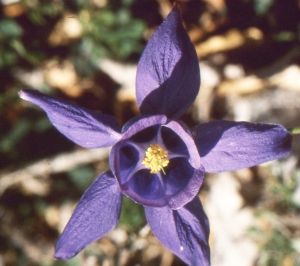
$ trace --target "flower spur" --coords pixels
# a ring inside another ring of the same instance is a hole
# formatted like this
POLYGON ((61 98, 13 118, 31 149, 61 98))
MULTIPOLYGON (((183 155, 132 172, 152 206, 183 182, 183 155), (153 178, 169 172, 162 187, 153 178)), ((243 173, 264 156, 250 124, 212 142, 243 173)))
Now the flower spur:
POLYGON ((200 75, 199 64, 195 50, 182 25, 179 8, 176 6, 150 39, 139 61, 136 80, 136 96, 141 115, 128 121, 121 129, 115 118, 89 110, 33 90, 22 90, 19 94, 21 98, 39 106, 46 112, 53 125, 64 135, 79 145, 88 148, 112 147, 109 159, 111 170, 101 174, 84 193, 56 245, 55 259, 70 259, 90 243, 100 238, 116 226, 119 220, 123 195, 144 206, 146 217, 152 231, 163 245, 189 265, 198 266, 210 265, 210 255, 208 242, 209 230, 209 223, 197 194, 203 181, 205 172, 213 172, 230 171, 252 166, 287 155, 291 150, 292 135, 280 125, 272 124, 225 121, 215 121, 202 124, 190 129, 178 119, 193 103, 199 91, 200 83, 200 75))

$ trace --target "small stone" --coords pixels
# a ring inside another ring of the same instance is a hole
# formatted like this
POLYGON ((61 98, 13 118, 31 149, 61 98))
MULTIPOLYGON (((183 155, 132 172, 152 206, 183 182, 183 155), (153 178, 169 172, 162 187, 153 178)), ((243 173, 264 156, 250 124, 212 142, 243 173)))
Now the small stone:
POLYGON ((126 243, 128 239, 128 237, 127 232, 123 229, 118 227, 116 228, 108 234, 108 236, 113 242, 119 246, 125 246, 126 243))

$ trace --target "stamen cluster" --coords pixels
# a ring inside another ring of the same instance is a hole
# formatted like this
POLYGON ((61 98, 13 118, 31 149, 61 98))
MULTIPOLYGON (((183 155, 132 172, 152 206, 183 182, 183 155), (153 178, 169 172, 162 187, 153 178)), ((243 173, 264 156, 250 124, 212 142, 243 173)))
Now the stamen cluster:
POLYGON ((154 174, 162 170, 165 175, 165 172, 163 168, 164 167, 165 167, 169 164, 168 155, 168 151, 164 150, 159 144, 153 144, 149 146, 150 147, 146 150, 144 159, 142 162, 146 167, 151 169, 150 173, 154 174))

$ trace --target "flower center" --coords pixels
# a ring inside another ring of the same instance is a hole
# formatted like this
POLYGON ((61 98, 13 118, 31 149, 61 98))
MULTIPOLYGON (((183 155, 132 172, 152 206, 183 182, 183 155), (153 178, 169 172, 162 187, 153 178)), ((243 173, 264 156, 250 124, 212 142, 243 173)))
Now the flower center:
POLYGON ((143 161, 142 162, 146 167, 151 169, 150 173, 154 174, 160 171, 161 169, 164 174, 165 174, 163 167, 166 167, 169 163, 168 156, 168 152, 162 148, 159 144, 151 144, 148 148, 145 153, 145 157, 143 161))

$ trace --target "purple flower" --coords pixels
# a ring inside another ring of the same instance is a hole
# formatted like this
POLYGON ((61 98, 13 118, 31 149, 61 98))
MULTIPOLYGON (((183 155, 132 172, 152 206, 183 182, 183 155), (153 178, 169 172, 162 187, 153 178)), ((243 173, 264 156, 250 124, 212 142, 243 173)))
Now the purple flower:
POLYGON ((292 139, 290 133, 281 126, 273 124, 257 124, 244 122, 222 121, 215 121, 199 125, 191 129, 178 119, 190 106, 198 94, 200 83, 199 63, 193 46, 182 25, 179 8, 175 6, 170 14, 149 40, 138 65, 136 88, 137 101, 142 115, 127 122, 121 130, 115 118, 85 109, 36 91, 24 90, 20 92, 20 97, 37 105, 45 111, 54 126, 67 137, 79 145, 88 148, 97 148, 113 146, 109 157, 111 170, 100 175, 84 194, 65 229, 57 243, 55 257, 59 259, 68 259, 74 256, 86 246, 104 235, 116 226, 119 220, 123 195, 144 206, 147 220, 153 232, 163 245, 178 256, 189 265, 210 265, 210 257, 208 241, 209 224, 197 194, 203 181, 205 171, 210 172, 230 171, 255 165, 282 157, 290 152, 292 139))

